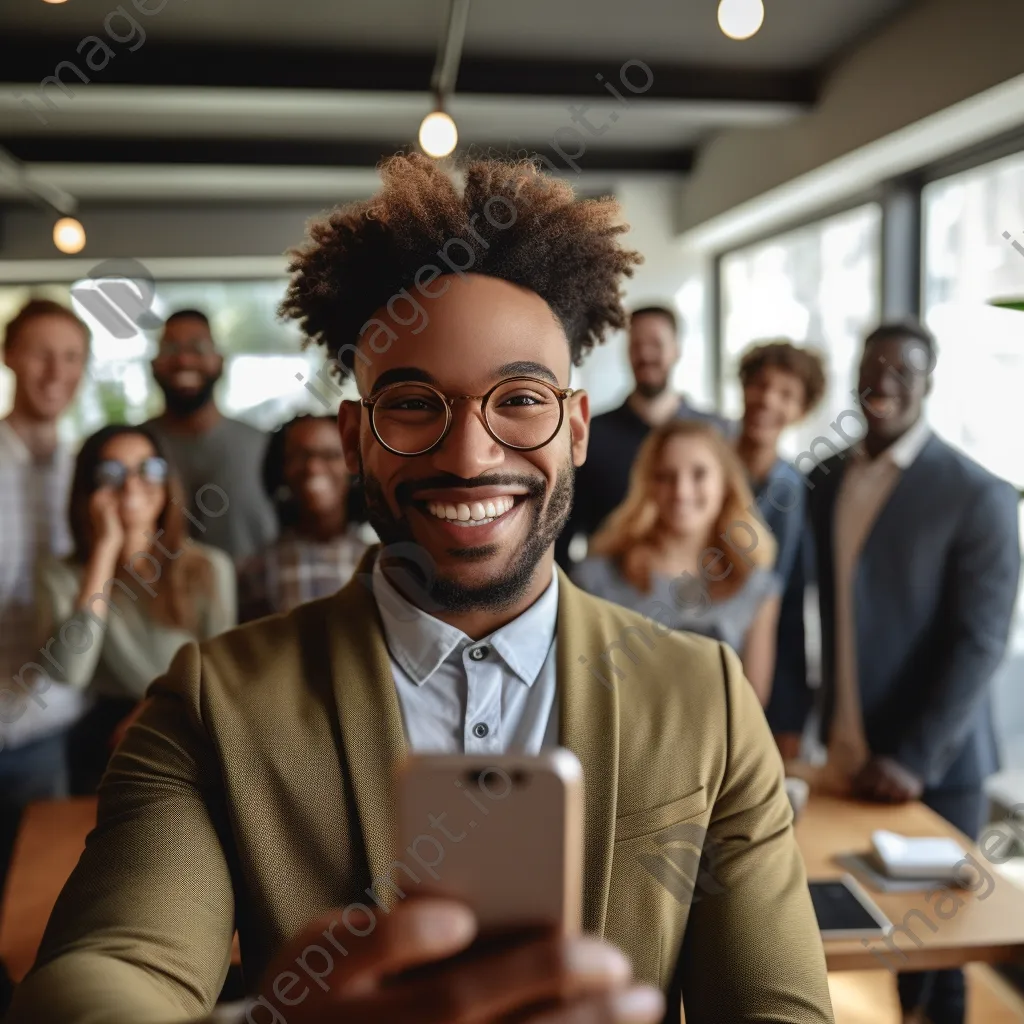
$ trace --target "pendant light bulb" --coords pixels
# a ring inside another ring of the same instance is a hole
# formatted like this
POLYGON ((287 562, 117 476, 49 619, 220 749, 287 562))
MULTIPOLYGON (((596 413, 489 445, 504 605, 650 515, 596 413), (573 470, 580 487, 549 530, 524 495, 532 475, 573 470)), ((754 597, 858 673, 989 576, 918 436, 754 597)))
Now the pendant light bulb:
POLYGON ((86 236, 84 228, 77 219, 70 217, 63 217, 55 223, 53 230, 53 243, 60 252, 71 255, 81 252, 86 243, 86 236))
POLYGON ((442 110, 435 110, 426 116, 421 124, 419 132, 419 142, 424 152, 431 157, 438 158, 446 157, 454 151, 458 138, 457 128, 452 118, 442 110))

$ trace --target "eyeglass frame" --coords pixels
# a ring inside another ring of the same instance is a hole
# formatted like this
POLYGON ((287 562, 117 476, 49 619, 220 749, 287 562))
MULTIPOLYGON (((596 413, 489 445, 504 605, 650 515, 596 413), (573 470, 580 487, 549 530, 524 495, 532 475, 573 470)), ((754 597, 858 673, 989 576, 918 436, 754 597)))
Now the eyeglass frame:
POLYGON ((450 432, 454 421, 454 403, 458 400, 480 400, 480 418, 488 434, 496 443, 512 451, 527 452, 536 451, 550 444, 558 433, 564 421, 564 404, 567 399, 580 392, 580 389, 560 388, 549 381, 529 376, 514 376, 500 380, 483 395, 447 395, 434 385, 419 381, 398 381, 385 386, 369 397, 360 400, 361 406, 369 410, 370 427, 376 441, 389 453, 403 457, 417 457, 428 454, 442 445, 450 432), (558 401, 559 411, 558 422, 550 437, 541 444, 527 447, 516 446, 501 440, 490 427, 485 411, 487 402, 493 393, 506 384, 517 381, 523 381, 541 385, 554 393, 558 401), (381 437, 374 421, 374 408, 382 396, 395 389, 410 386, 423 387, 435 393, 442 401, 445 408, 446 422, 441 434, 435 442, 423 450, 411 453, 398 451, 386 443, 381 437))
POLYGON ((94 486, 98 489, 109 487, 121 493, 125 489, 130 479, 137 478, 143 482, 153 485, 166 486, 170 476, 170 466, 168 460, 161 456, 155 455, 146 457, 137 466, 131 467, 117 459, 103 459, 98 462, 94 474, 94 486), (103 467, 117 464, 123 472, 123 476, 117 485, 100 480, 103 467), (163 479, 153 479, 146 475, 143 467, 150 465, 155 462, 163 465, 163 479))

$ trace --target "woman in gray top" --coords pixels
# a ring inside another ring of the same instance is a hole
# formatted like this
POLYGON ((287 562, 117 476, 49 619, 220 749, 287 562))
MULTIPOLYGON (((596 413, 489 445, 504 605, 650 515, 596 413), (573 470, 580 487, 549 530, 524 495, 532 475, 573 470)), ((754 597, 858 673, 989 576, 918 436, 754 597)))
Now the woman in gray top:
POLYGON ((633 466, 628 494, 591 540, 588 557, 574 569, 573 579, 583 590, 642 612, 665 626, 704 634, 726 642, 741 656, 746 674, 764 706, 768 701, 773 674, 780 585, 773 571, 776 544, 761 520, 744 471, 734 451, 713 426, 695 421, 674 421, 653 431, 646 439, 633 466))
POLYGON ((70 513, 74 552, 67 560, 46 559, 39 568, 40 635, 50 638, 42 649, 53 682, 85 690, 93 699, 92 708, 72 730, 69 746, 73 789, 77 792, 90 792, 98 782, 110 752, 110 741, 119 723, 134 710, 151 682, 166 671, 181 646, 216 635, 236 624, 234 565, 225 553, 190 541, 184 523, 180 493, 154 436, 142 427, 108 426, 86 440, 77 459, 71 492, 70 513))

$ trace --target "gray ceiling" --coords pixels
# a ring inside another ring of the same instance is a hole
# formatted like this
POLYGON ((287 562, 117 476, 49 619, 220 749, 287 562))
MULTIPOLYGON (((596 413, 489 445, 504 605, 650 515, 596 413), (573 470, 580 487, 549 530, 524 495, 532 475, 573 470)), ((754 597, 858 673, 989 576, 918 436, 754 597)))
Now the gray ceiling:
MULTIPOLYGON (((626 59, 740 67, 771 68, 816 66, 906 5, 902 0, 768 0, 765 24, 756 37, 744 42, 729 41, 717 28, 715 0, 473 0, 466 35, 467 54, 626 59)), ((434 49, 446 23, 448 4, 442 0, 193 0, 168 0, 158 14, 143 19, 154 38, 185 41, 256 42, 395 50, 434 49)), ((59 35, 96 33, 115 4, 110 0, 73 0, 59 5, 36 0, 6 0, 0 16, 0 30, 59 35)), ((164 0, 139 0, 141 5, 157 11, 164 0)))
MULTIPOLYGON (((234 181, 238 196, 254 199, 336 192, 341 178, 358 194, 373 187, 373 166, 382 154, 414 142, 419 121, 431 109, 430 74, 449 8, 443 0, 120 0, 69 0, 61 5, 34 0, 4 0, 0 15, 0 142, 31 174, 89 201, 222 198, 234 181), (39 84, 65 60, 61 88, 39 84), (117 10, 129 11, 140 28, 133 27, 117 10)), ((573 110, 585 106, 591 123, 609 127, 586 141, 586 170, 601 172, 644 171, 686 174, 700 145, 714 133, 738 125, 766 125, 799 115, 814 105, 822 71, 842 53, 910 5, 909 0, 767 0, 764 28, 748 42, 730 41, 717 28, 715 0, 472 0, 457 90, 448 107, 460 128, 460 149, 524 149, 558 159, 557 148, 570 149, 581 132, 573 110), (652 69, 653 85, 624 109, 597 80, 615 82, 625 61, 643 62, 652 69)), ((0 199, 18 194, 18 182, 0 169, 0 199)))

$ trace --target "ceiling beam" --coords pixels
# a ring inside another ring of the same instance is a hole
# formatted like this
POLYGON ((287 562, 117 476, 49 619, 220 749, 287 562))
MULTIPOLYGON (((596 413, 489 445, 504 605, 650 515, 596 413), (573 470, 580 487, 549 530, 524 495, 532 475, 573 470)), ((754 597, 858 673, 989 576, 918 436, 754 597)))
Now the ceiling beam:
MULTIPOLYGON (((436 56, 430 52, 373 52, 287 46, 148 41, 134 51, 105 39, 114 56, 98 52, 96 63, 105 55, 105 65, 94 71, 84 60, 97 44, 74 38, 6 37, 5 58, 0 67, 0 82, 7 84, 41 83, 64 61, 76 66, 90 82, 107 85, 265 89, 303 89, 393 92, 429 92, 436 56)), ((506 96, 535 96, 610 97, 606 87, 614 87, 629 101, 666 100, 812 105, 818 95, 819 75, 815 69, 746 69, 651 63, 651 85, 640 93, 630 93, 619 79, 625 63, 619 58, 582 60, 464 55, 459 68, 458 93, 506 96)), ((66 63, 61 77, 73 91, 85 87, 85 82, 66 63)), ((636 60, 625 73, 637 87, 648 77, 636 60)))
MULTIPOLYGON (((50 163, 133 165, 199 165, 269 167, 375 167, 383 158, 409 146, 398 139, 392 147, 378 142, 321 140, 148 138, 59 135, 0 136, 0 143, 22 162, 38 167, 50 163)), ((692 169, 695 152, 690 148, 628 149, 587 149, 577 162, 580 171, 660 172, 686 173, 692 169)), ((517 155, 538 154, 543 166, 558 173, 577 171, 546 144, 536 146, 517 144, 517 155)), ((456 155, 501 155, 496 147, 474 150, 471 146, 456 155)))

